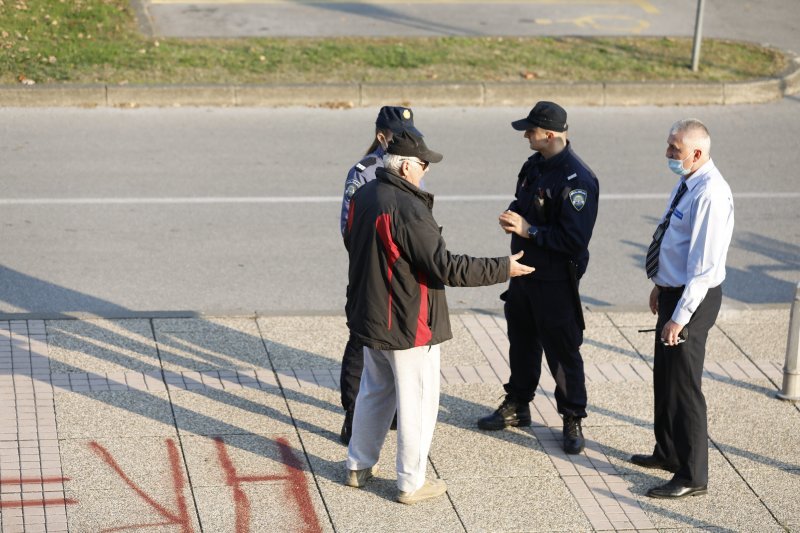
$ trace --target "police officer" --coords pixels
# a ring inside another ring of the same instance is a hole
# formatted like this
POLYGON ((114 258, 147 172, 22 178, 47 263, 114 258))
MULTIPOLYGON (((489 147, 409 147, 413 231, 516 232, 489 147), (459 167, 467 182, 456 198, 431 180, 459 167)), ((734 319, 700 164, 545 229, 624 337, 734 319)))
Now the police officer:
POLYGON ((580 453, 584 446, 580 419, 585 418, 587 401, 583 363, 579 348, 582 343, 584 326, 577 283, 585 271, 589 260, 588 246, 597 216, 599 185, 595 174, 574 152, 567 138, 567 114, 563 108, 553 102, 539 101, 525 118, 512 122, 514 130, 522 131, 535 152, 522 167, 517 180, 515 199, 498 219, 503 230, 511 234, 511 253, 525 251, 522 262, 537 268, 531 276, 511 279, 508 290, 502 295, 510 345, 509 354, 511 373, 504 401, 494 413, 478 420, 478 428, 486 430, 499 430, 509 426, 530 426, 531 420, 529 404, 539 383, 543 351, 556 385, 555 395, 558 411, 563 417, 564 450, 572 455, 580 453))
MULTIPOLYGON (((414 126, 412 109, 403 107, 384 106, 380 109, 376 121, 375 136, 364 157, 350 169, 345 182, 340 221, 340 229, 344 237, 351 198, 359 187, 374 179, 376 170, 383 167, 383 156, 392 137, 407 130, 422 138, 422 134, 414 126)), ((363 365, 363 346, 351 334, 344 350, 340 378, 341 404, 345 411, 345 418, 340 435, 340 441, 344 444, 348 444, 352 433, 352 424, 355 401, 359 388, 363 365)))

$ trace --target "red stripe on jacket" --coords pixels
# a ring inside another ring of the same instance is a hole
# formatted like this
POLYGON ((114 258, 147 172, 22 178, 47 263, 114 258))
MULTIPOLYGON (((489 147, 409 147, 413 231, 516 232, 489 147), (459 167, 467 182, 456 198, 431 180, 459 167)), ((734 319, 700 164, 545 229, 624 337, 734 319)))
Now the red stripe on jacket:
POLYGON ((399 250, 393 239, 391 232, 391 220, 389 214, 381 214, 376 221, 376 229, 383 245, 387 256, 387 262, 388 296, 388 324, 387 329, 391 330, 392 320, 392 289, 391 285, 394 265, 400 255, 399 250))
POLYGON ((428 293, 427 278, 425 274, 421 272, 418 275, 418 279, 420 291, 420 305, 418 317, 416 334, 414 344, 415 347, 426 345, 432 339, 432 333, 428 325, 428 293))

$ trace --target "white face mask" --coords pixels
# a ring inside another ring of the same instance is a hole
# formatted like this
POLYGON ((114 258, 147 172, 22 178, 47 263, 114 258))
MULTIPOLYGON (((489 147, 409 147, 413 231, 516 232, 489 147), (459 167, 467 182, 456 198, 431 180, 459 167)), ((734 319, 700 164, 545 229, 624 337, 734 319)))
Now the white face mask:
POLYGON ((671 171, 680 176, 684 176, 690 173, 692 169, 687 169, 683 167, 683 162, 694 154, 690 154, 687 158, 682 159, 673 159, 667 158, 668 164, 671 171))

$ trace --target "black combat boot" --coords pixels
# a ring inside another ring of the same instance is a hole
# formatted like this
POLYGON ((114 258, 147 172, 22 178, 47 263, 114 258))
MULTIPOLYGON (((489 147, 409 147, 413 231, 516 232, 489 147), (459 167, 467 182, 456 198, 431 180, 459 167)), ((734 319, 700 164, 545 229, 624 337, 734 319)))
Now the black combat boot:
POLYGON ((500 430, 510 426, 515 427, 523 427, 531 425, 531 418, 529 404, 528 402, 520 402, 507 394, 502 403, 496 411, 490 415, 479 419, 477 423, 479 429, 486 430, 500 430))
POLYGON ((584 448, 585 442, 582 432, 581 423, 581 418, 568 415, 564 415, 563 432, 563 449, 568 454, 580 454, 584 448))
POLYGON ((340 434, 340 442, 343 444, 348 445, 352 435, 353 412, 349 411, 346 411, 345 417, 342 428, 340 434))

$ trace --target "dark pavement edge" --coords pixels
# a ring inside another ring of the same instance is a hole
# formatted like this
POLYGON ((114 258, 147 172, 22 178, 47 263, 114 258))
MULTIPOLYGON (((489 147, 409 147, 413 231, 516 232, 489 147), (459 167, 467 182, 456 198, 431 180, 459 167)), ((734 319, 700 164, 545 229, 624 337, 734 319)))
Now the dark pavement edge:
POLYGON ((448 82, 388 83, 240 85, 117 85, 107 84, 85 85, 0 86, 0 107, 119 107, 173 107, 177 106, 268 107, 301 106, 331 108, 371 107, 380 105, 489 107, 494 106, 527 106, 535 100, 556 100, 566 106, 721 105, 767 103, 800 92, 800 57, 787 53, 789 67, 779 76, 740 82, 552 82, 448 82))

